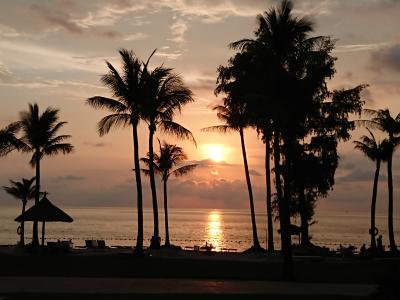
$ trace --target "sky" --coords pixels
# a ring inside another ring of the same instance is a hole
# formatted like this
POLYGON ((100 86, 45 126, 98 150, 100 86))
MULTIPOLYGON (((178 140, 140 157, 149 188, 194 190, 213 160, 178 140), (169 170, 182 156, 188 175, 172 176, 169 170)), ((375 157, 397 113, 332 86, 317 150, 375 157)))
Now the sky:
MULTIPOLYGON (((222 100, 214 95, 218 65, 224 65, 234 53, 226 46, 231 42, 244 38, 252 38, 256 25, 256 16, 277 4, 274 0, 256 1, 213 0, 208 1, 170 0, 153 0, 83 1, 73 0, 55 1, 1 0, 0 5, 0 126, 18 119, 18 112, 27 109, 29 103, 37 102, 43 110, 47 106, 59 108, 62 121, 69 122, 60 133, 73 135, 70 141, 76 148, 73 154, 43 159, 42 168, 42 188, 55 203, 67 206, 135 206, 135 190, 132 168, 132 151, 131 132, 127 130, 114 131, 104 137, 98 137, 95 124, 108 112, 95 110, 85 104, 85 99, 94 95, 111 96, 98 80, 106 71, 105 59, 119 68, 118 48, 132 49, 143 61, 157 48, 156 54, 151 61, 151 68, 164 64, 179 73, 195 94, 195 102, 186 106, 176 121, 192 131, 197 141, 197 146, 158 133, 157 138, 181 145, 189 156, 189 163, 199 163, 198 169, 183 178, 171 178, 169 185, 169 203, 171 207, 192 208, 249 208, 238 134, 223 135, 201 132, 201 128, 220 124, 211 108, 222 100)), ((337 73, 329 83, 330 88, 349 88, 362 83, 370 85, 363 93, 366 108, 389 108, 394 115, 400 112, 400 0, 303 0, 294 2, 296 15, 310 17, 315 23, 315 35, 329 35, 336 40, 337 73)), ((319 201, 319 211, 369 211, 374 164, 353 149, 353 143, 349 142, 340 144, 340 164, 337 171, 335 187, 328 197, 319 201)), ((264 147, 254 131, 248 130, 245 137, 257 211, 265 212, 265 192, 264 147)), ((34 176, 34 171, 28 164, 28 154, 13 153, 0 161, 0 185, 8 185, 8 180, 34 176)), ((387 204, 386 171, 384 165, 379 186, 378 213, 385 214, 387 204)), ((398 213, 400 192, 400 161, 397 153, 394 162, 395 204, 398 213)), ((146 154, 148 133, 146 126, 142 124, 139 131, 141 157, 146 154)), ((143 177, 145 207, 151 207, 148 179, 143 177)), ((17 201, 0 191, 1 205, 16 205, 17 201)), ((361 128, 353 132, 353 141, 367 132, 361 128)))

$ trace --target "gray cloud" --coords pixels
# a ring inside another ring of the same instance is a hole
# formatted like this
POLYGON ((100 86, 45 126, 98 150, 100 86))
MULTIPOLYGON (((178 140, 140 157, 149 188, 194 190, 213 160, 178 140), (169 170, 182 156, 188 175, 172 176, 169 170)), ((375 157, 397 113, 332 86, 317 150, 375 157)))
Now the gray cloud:
POLYGON ((58 85, 59 85, 60 82, 56 80, 47 80, 39 78, 33 79, 24 79, 17 76, 8 69, 8 67, 3 64, 0 63, 0 85, 22 86, 26 87, 35 88, 46 86, 54 87, 58 85))
POLYGON ((67 175, 63 176, 60 176, 55 178, 54 180, 57 181, 78 181, 85 180, 86 178, 82 176, 72 175, 67 175))
POLYGON ((262 176, 262 174, 257 171, 253 169, 250 169, 249 172, 250 175, 256 176, 259 177, 257 176, 262 176))
POLYGON ((367 105, 373 105, 375 103, 372 92, 371 91, 369 88, 365 88, 361 93, 361 94, 362 99, 366 102, 367 105))
POLYGON ((389 47, 383 48, 372 53, 371 57, 372 69, 379 71, 383 69, 390 70, 398 72, 400 72, 400 43, 389 47))
POLYGON ((193 160, 188 163, 193 164, 197 164, 199 168, 200 167, 207 167, 224 166, 233 166, 233 165, 228 163, 224 161, 219 161, 217 162, 211 159, 206 159, 202 160, 193 160))
POLYGON ((48 8, 43 5, 35 4, 30 5, 30 9, 40 17, 44 19, 48 24, 58 26, 72 33, 79 34, 83 32, 82 28, 75 23, 70 20, 67 12, 56 8, 57 7, 48 8))
POLYGON ((92 147, 103 147, 107 146, 107 144, 103 142, 99 142, 95 143, 91 142, 84 142, 84 146, 85 145, 92 147))

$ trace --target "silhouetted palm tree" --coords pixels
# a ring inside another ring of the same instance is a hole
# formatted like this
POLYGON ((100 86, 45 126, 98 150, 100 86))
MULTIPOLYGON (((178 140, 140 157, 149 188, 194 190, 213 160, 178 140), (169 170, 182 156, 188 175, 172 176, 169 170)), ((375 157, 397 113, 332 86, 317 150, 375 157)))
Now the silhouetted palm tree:
MULTIPOLYGON (((193 164, 177 167, 185 161, 187 157, 182 148, 175 145, 170 144, 163 142, 162 146, 159 141, 160 153, 158 154, 154 153, 154 160, 153 165, 155 172, 160 174, 163 182, 164 200, 165 228, 165 235, 166 233, 165 244, 166 246, 170 246, 169 228, 168 217, 168 207, 167 184, 168 179, 172 175, 177 177, 182 176, 193 170, 198 164, 193 164)), ((151 163, 149 157, 149 153, 147 158, 141 158, 141 161, 145 163, 149 167, 151 163)), ((149 169, 142 169, 142 171, 149 175, 149 169)))
POLYGON ((112 113, 104 117, 98 122, 98 131, 100 136, 107 134, 112 128, 127 127, 132 127, 133 148, 133 157, 136 182, 137 200, 137 214, 138 218, 137 239, 135 250, 136 255, 141 256, 143 252, 143 202, 139 155, 138 134, 138 125, 143 116, 143 106, 146 100, 145 78, 142 71, 147 68, 147 63, 143 63, 133 52, 125 49, 118 50, 122 60, 122 73, 120 74, 110 62, 106 62, 109 72, 101 77, 101 82, 112 91, 114 99, 101 96, 95 96, 87 99, 87 104, 97 109, 107 109, 112 113))
POLYGON ((387 140, 380 142, 376 140, 372 132, 368 129, 367 129, 371 136, 362 136, 360 141, 354 141, 355 146, 354 148, 359 150, 370 159, 375 162, 376 168, 374 177, 372 197, 371 206, 371 213, 370 220, 371 224, 370 228, 371 244, 371 249, 376 249, 375 231, 376 229, 375 221, 376 209, 376 204, 378 185, 379 175, 381 162, 385 160, 384 152, 382 146, 386 144, 387 140))
MULTIPOLYGON (((36 104, 29 104, 29 110, 20 112, 20 119, 18 122, 18 126, 20 126, 22 133, 20 140, 22 144, 21 149, 24 152, 31 153, 32 155, 30 162, 30 166, 35 167, 36 176, 35 195, 35 205, 38 204, 40 195, 40 181, 41 177, 40 162, 46 156, 51 156, 59 154, 67 154, 73 151, 73 145, 64 141, 72 137, 69 135, 57 135, 59 130, 68 122, 58 122, 59 118, 59 110, 49 107, 40 115, 39 106, 36 104)), ((37 226, 37 222, 34 222, 32 240, 32 244, 36 246, 39 244, 37 226)))
POLYGON ((19 149, 21 145, 21 143, 17 137, 15 135, 20 130, 18 122, 14 122, 1 129, 0 130, 0 157, 4 156, 11 152, 12 150, 19 149))
POLYGON ((299 18, 292 16, 293 6, 292 1, 283 0, 278 7, 270 9, 257 17, 259 27, 255 33, 256 39, 244 39, 230 44, 232 48, 252 52, 260 65, 269 67, 264 70, 265 77, 276 90, 267 92, 274 96, 265 99, 274 99, 271 103, 266 104, 270 107, 269 113, 273 120, 273 127, 274 131, 273 142, 275 178, 276 188, 280 218, 282 251, 284 256, 284 276, 288 278, 292 277, 292 265, 291 238, 289 229, 290 223, 290 189, 288 185, 283 185, 281 174, 285 178, 285 182, 291 182, 290 175, 291 158, 289 149, 291 144, 289 132, 298 126, 292 123, 296 120, 294 116, 302 105, 294 105, 292 100, 300 98, 291 94, 294 90, 289 87, 294 76, 289 74, 291 68, 302 66, 306 61, 298 56, 301 52, 307 53, 314 43, 318 43, 318 38, 309 39, 308 35, 313 31, 313 23, 307 18, 299 18), (283 153, 285 157, 285 164, 283 170, 280 162, 281 156, 281 141, 283 141, 283 153))
POLYGON ((252 226, 253 240, 253 250, 257 251, 261 249, 258 238, 253 195, 246 152, 244 136, 244 129, 250 125, 247 117, 248 113, 246 110, 246 105, 243 103, 238 103, 230 102, 223 106, 218 106, 214 107, 214 111, 216 109, 218 118, 226 124, 220 125, 203 128, 202 131, 211 132, 217 132, 226 133, 230 131, 235 131, 239 133, 240 137, 242 153, 244 164, 245 174, 248 190, 250 206, 252 226))
MULTIPOLYGON (((182 107, 186 104, 194 101, 191 90, 185 86, 180 76, 172 73, 172 69, 161 66, 151 71, 145 68, 142 75, 144 79, 146 97, 146 102, 143 103, 143 118, 147 123, 149 127, 149 158, 150 162, 154 162, 153 137, 158 127, 162 132, 170 134, 182 139, 188 139, 195 142, 191 132, 179 124, 174 122, 173 119, 176 113, 181 111, 182 107)), ((154 222, 154 232, 151 241, 151 247, 156 248, 160 247, 157 197, 153 164, 149 163, 149 174, 152 197, 154 222)))
MULTIPOLYGON (((3 186, 3 189, 9 194, 15 198, 22 201, 22 214, 25 212, 27 201, 34 198, 35 196, 35 186, 32 186, 33 182, 35 181, 35 177, 34 177, 30 179, 23 178, 20 182, 12 181, 14 180, 9 180, 11 185, 7 187, 8 186, 3 186)), ((24 244, 24 221, 21 222, 20 233, 20 245, 23 246, 24 244)))
POLYGON ((389 110, 387 109, 374 110, 370 109, 365 109, 364 111, 366 114, 371 116, 371 120, 361 120, 357 122, 372 128, 376 128, 388 134, 388 140, 385 144, 385 148, 387 152, 387 161, 388 183, 388 192, 389 196, 388 203, 388 229, 390 248, 390 252, 396 252, 398 251, 396 246, 394 234, 393 219, 393 185, 392 166, 393 154, 395 150, 400 144, 400 137, 397 136, 400 134, 400 113, 394 119, 391 115, 389 110))

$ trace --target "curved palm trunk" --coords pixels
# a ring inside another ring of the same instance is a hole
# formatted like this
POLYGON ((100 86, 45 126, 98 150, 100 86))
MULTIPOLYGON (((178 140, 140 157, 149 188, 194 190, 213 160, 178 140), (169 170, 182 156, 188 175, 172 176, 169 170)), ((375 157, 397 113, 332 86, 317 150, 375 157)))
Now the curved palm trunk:
POLYGON ((137 230, 137 238, 136 245, 134 253, 138 256, 143 256, 143 212, 142 191, 141 178, 140 169, 139 156, 138 141, 137 128, 137 124, 133 124, 133 134, 134 166, 136 183, 137 195, 137 221, 138 225, 137 230))
MULTIPOLYGON (((36 187, 35 194, 35 204, 36 206, 39 202, 40 194, 40 160, 36 158, 35 165, 36 176, 35 183, 36 187)), ((34 220, 33 224, 32 243, 33 246, 39 246, 38 229, 38 222, 34 220)))
POLYGON ((153 138, 154 134, 154 130, 155 126, 153 124, 149 126, 149 162, 150 160, 149 167, 149 173, 151 192, 152 196, 153 214, 154 227, 153 238, 152 236, 150 247, 155 248, 160 248, 159 226, 158 211, 158 207, 156 187, 155 181, 154 164, 153 166, 154 159, 153 138))
POLYGON ((165 218, 164 216, 165 222, 165 233, 166 237, 165 240, 165 244, 166 246, 170 246, 169 231, 168 215, 168 211, 167 192, 167 180, 163 180, 164 198, 164 210, 165 218))
POLYGON ((274 252, 273 227, 272 212, 271 180, 270 165, 270 154, 271 156, 270 141, 266 140, 265 166, 266 178, 266 195, 267 217, 267 248, 269 252, 274 252))
POLYGON ((376 227, 375 223, 376 205, 378 182, 379 177, 381 160, 377 158, 376 165, 376 169, 374 177, 373 189, 371 205, 371 224, 370 231, 371 241, 371 245, 370 247, 375 250, 376 248, 375 229, 376 227))
POLYGON ((388 183, 388 192, 389 196, 388 203, 388 231, 389 237, 390 251, 393 252, 397 251, 397 249, 394 236, 393 223, 393 187, 392 168, 392 164, 393 150, 389 155, 387 163, 388 183))
POLYGON ((281 245, 282 253, 284 261, 283 270, 283 275, 284 279, 291 279, 292 277, 293 266, 291 248, 291 243, 289 230, 288 226, 285 221, 286 215, 290 214, 289 213, 288 208, 285 207, 284 202, 282 188, 281 172, 280 159, 280 147, 279 136, 275 132, 273 145, 274 149, 274 163, 275 173, 276 189, 278 202, 280 226, 281 245))
POLYGON ((245 146, 244 135, 242 127, 239 131, 240 135, 242 152, 244 164, 246 180, 247 184, 249 197, 251 213, 252 228, 253 236, 253 245, 254 249, 261 249, 258 239, 256 223, 255 214, 254 203, 252 189, 251 183, 248 166, 246 151, 245 146))
MULTIPOLYGON (((25 241, 24 234, 24 221, 22 221, 20 227, 21 225, 20 240, 20 245, 23 246, 24 246, 24 239, 25 241)), ((22 209, 22 214, 24 214, 25 213, 27 200, 25 199, 21 202, 23 202, 22 209)))

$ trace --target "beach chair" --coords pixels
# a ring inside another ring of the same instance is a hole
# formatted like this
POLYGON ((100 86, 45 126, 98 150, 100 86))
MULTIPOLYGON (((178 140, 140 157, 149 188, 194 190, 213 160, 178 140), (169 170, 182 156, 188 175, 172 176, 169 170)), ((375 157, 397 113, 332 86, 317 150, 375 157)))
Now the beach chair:
POLYGON ((105 249, 106 247, 106 245, 105 240, 97 240, 97 247, 101 249, 105 249))
POLYGON ((85 244, 86 248, 97 248, 98 246, 97 240, 85 240, 85 244))

